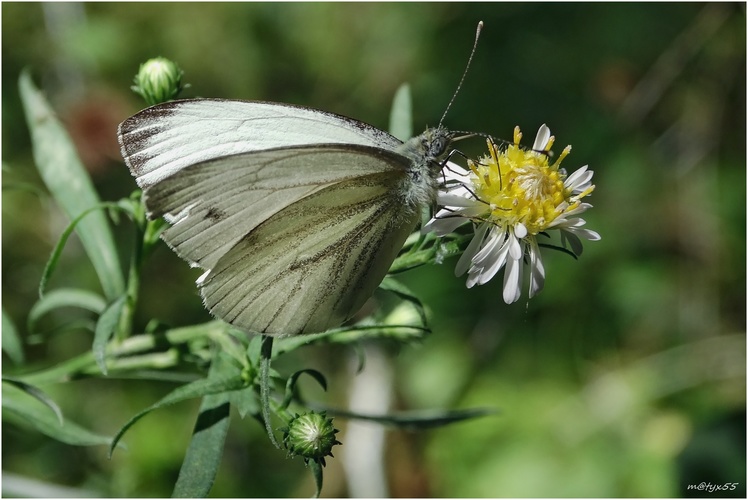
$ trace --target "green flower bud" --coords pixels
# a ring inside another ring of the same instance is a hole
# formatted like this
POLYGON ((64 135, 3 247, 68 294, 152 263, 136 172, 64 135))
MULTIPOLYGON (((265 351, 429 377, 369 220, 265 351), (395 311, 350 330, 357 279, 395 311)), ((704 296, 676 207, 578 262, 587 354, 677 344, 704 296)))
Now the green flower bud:
POLYGON ((326 417, 326 413, 309 412, 301 415, 297 415, 288 423, 288 427, 284 429, 283 443, 291 455, 304 457, 305 462, 313 460, 325 465, 325 456, 333 456, 331 452, 333 446, 341 443, 337 441, 335 436, 338 430, 333 427, 332 419, 326 417))
POLYGON ((176 98, 181 91, 187 86, 182 86, 182 80, 183 72, 176 63, 162 57, 158 57, 149 60, 141 65, 139 71, 134 80, 135 85, 131 87, 133 91, 142 96, 148 105, 153 105, 162 103, 176 98))

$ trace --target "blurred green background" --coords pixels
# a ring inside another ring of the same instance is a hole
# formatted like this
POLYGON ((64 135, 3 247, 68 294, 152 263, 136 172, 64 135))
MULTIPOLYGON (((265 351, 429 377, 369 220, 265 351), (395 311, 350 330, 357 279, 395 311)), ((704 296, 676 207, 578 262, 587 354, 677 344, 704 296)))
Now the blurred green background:
MULTIPOLYGON (((17 89, 19 71, 28 66, 67 126, 104 201, 128 196, 136 186, 119 157, 115 126, 144 105, 128 88, 140 63, 159 54, 179 62, 191 86, 182 96, 270 100, 322 108, 387 128, 391 100, 400 83, 411 83, 416 131, 438 122, 464 69, 478 20, 486 23, 471 71, 444 124, 453 129, 481 131, 509 139, 516 124, 530 142, 540 124, 547 123, 557 138, 556 151, 571 143, 568 171, 588 163, 595 172, 594 208, 584 216, 603 241, 587 244, 579 262, 559 253, 545 252, 546 288, 538 297, 508 306, 501 301, 501 280, 469 290, 453 274, 454 261, 410 272, 402 278, 432 310, 433 334, 420 345, 401 348, 373 347, 367 371, 354 377, 355 355, 348 349, 315 347, 301 351, 280 370, 314 367, 329 375, 330 395, 309 393, 339 407, 346 407, 350 391, 385 391, 392 410, 486 406, 501 409, 497 415, 426 432, 387 431, 385 450, 367 449, 341 418, 336 421, 343 442, 327 465, 323 495, 332 496, 567 497, 718 496, 686 489, 690 483, 740 483, 723 496, 746 496, 746 280, 746 71, 745 4, 338 3, 334 4, 110 3, 2 3, 2 112, 3 182, 41 184, 34 168, 17 89), (377 467, 359 471, 346 465, 357 453, 384 464, 381 481, 377 467)), ((152 413, 124 436, 129 449, 107 460, 105 447, 76 448, 3 424, 3 470, 15 476, 73 488, 73 495, 169 496, 196 417, 197 401, 152 413)), ((44 265, 67 221, 46 196, 6 188, 2 205, 2 306, 22 332, 44 265)), ((235 418, 213 496, 309 496, 314 488, 302 462, 272 448, 257 422, 235 418)), ((103 434, 113 435, 125 421, 174 387, 167 383, 97 379, 47 387, 67 416, 103 434)), ((193 283, 197 275, 163 245, 146 264, 137 321, 141 329, 152 316, 177 326, 207 320, 193 283)), ((46 338, 26 338, 27 366, 17 367, 3 357, 6 375, 44 367, 90 349, 91 333, 83 328, 46 338)), ((78 242, 71 240, 51 286, 97 287, 96 277, 78 242)), ((129 225, 116 228, 124 262, 130 249, 129 225)), ((485 148, 478 140, 464 150, 476 155, 485 148)))

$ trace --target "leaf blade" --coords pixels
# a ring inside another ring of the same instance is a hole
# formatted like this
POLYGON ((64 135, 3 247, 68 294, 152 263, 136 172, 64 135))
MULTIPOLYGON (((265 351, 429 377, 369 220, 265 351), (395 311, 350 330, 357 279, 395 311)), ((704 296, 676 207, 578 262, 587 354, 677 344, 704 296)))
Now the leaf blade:
POLYGON ((36 326, 41 317, 58 308, 67 307, 75 307, 90 311, 100 315, 106 307, 106 302, 99 294, 82 289, 68 288, 62 288, 48 292, 33 305, 29 313, 27 321, 27 328, 29 332, 34 332, 36 326))
POLYGON ((25 392, 39 401, 53 411, 61 426, 64 422, 62 412, 58 405, 45 393, 35 386, 11 377, 3 377, 1 381, 12 385, 25 392))
MULTIPOLYGON (((90 178, 84 168, 66 131, 54 114, 46 99, 33 83, 28 71, 24 71, 19 78, 19 89, 32 140, 34 159, 40 174, 50 192, 71 220, 100 202, 90 178)), ((76 231, 96 271, 106 296, 110 301, 124 293, 124 279, 110 226, 105 216, 95 212, 77 226, 76 231)))
POLYGON ((30 427, 54 439, 70 445, 82 446, 106 445, 111 442, 111 438, 99 435, 67 419, 61 424, 53 413, 42 407, 39 403, 25 395, 18 389, 6 388, 3 392, 2 399, 3 419, 25 427, 30 427))
MULTIPOLYGON (((193 435, 183 462, 172 494, 172 498, 203 498, 207 496, 212 487, 222 458, 225 440, 230 422, 230 393, 224 392, 205 396, 201 404, 193 435)), ((233 367, 227 365, 220 356, 215 356, 208 375, 208 379, 219 379, 226 376, 230 376, 233 367)))
POLYGON ((2 349, 8 356, 14 364, 19 365, 23 364, 25 359, 20 336, 14 324, 3 308, 2 313, 2 349))
POLYGON ((219 379, 201 379, 177 388, 156 403, 143 410, 131 418, 117 433, 114 437, 110 446, 110 457, 113 452, 114 448, 126 431, 139 420, 152 411, 173 404, 186 400, 213 394, 232 391, 240 389, 245 386, 245 382, 240 373, 228 377, 224 377, 219 379))

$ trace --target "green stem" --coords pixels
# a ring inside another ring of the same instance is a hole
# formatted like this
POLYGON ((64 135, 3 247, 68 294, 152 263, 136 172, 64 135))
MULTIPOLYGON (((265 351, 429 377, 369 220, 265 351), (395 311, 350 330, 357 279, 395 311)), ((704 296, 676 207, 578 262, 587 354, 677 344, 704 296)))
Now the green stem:
MULTIPOLYGON (((115 377, 117 372, 129 372, 143 370, 160 370, 176 366, 180 360, 180 355, 177 348, 171 348, 166 351, 126 357, 121 359, 115 359, 108 364, 109 375, 115 377)), ((100 374, 100 370, 93 369, 83 372, 87 375, 96 375, 100 374)))
MULTIPOLYGON (((124 367, 141 369, 145 367, 158 367, 164 358, 152 357, 148 365, 148 358, 142 358, 129 367, 122 358, 150 351, 161 345, 167 344, 173 346, 201 339, 210 340, 216 340, 226 334, 228 325, 219 321, 212 322, 169 330, 159 335, 143 334, 130 337, 118 343, 110 343, 106 351, 106 360, 113 360, 114 364, 109 366, 119 368, 124 367)), ((45 370, 16 377, 27 383, 34 385, 39 385, 69 381, 81 376, 98 371, 93 352, 89 351, 45 370)))
POLYGON ((149 223, 145 216, 144 205, 139 204, 134 217, 135 221, 136 232, 133 245, 133 252, 128 273, 126 296, 126 300, 120 316, 119 324, 115 334, 115 340, 120 342, 125 340, 132 334, 133 324, 133 319, 138 299, 140 280, 140 273, 143 261, 143 247, 145 243, 146 230, 149 223))

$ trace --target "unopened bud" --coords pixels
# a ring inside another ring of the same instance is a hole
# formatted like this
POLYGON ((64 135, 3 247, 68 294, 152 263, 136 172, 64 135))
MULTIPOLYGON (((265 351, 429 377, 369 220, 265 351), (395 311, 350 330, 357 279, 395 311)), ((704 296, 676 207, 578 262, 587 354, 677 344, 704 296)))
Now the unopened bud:
POLYGON ((289 422, 288 426, 284 431, 283 441, 290 454, 303 457, 305 461, 313 460, 325 465, 325 456, 333 456, 331 452, 334 445, 339 444, 335 436, 338 430, 334 428, 332 420, 323 413, 310 412, 301 415, 297 415, 289 422))
POLYGON ((153 105, 162 103, 176 98, 183 89, 182 80, 183 72, 176 63, 162 57, 158 57, 149 60, 141 65, 139 71, 134 80, 135 85, 131 87, 133 91, 142 96, 148 105, 153 105))

